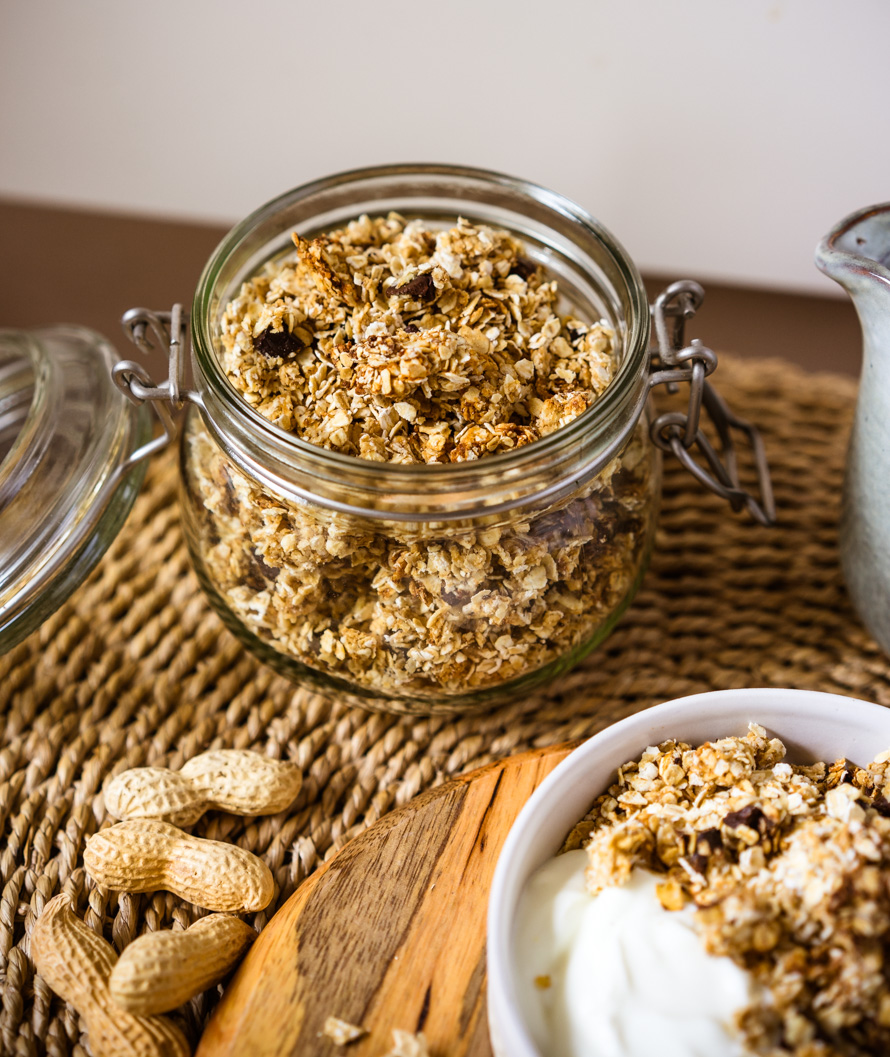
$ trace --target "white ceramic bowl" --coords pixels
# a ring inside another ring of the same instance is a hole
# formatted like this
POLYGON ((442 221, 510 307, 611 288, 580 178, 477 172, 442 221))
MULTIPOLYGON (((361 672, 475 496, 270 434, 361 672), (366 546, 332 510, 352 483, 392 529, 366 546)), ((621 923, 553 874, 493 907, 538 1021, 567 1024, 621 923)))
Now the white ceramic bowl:
POLYGON ((514 824, 502 850, 494 876, 489 902, 487 948, 488 1012, 492 1046, 497 1057, 547 1057, 532 1041, 518 999, 514 976, 513 927, 519 898, 529 876, 559 849, 572 826, 588 811, 594 799, 608 787, 619 765, 638 756, 648 746, 674 737, 695 745, 725 736, 745 734, 750 721, 759 723, 785 743, 790 762, 832 761, 841 755, 861 764, 890 747, 890 709, 867 702, 831 694, 789 689, 743 689, 703 693, 655 706, 613 725, 585 742, 551 773, 531 797, 514 824))

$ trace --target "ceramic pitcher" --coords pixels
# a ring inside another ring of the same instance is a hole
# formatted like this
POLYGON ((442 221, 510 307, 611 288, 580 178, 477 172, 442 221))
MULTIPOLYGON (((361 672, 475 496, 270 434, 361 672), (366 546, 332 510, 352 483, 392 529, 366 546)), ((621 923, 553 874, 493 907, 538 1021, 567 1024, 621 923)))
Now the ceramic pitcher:
POLYGON ((816 248, 816 266, 844 287, 854 301, 863 332, 863 364, 857 405, 847 458, 842 505, 840 544, 844 573, 854 605, 869 630, 884 650, 890 653, 890 202, 861 210, 840 222, 816 248))

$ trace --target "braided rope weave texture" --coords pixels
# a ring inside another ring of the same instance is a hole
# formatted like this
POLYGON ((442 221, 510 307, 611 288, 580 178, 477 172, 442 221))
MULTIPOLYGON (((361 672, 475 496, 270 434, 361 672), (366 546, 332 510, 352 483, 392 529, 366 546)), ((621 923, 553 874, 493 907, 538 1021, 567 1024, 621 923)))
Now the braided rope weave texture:
MULTIPOLYGON (((123 532, 86 584, 36 633, 0 660, 0 824, 4 829, 0 855, 0 1054, 87 1054, 78 1016, 50 993, 28 961, 28 935, 47 900, 64 890, 88 923, 120 949, 144 931, 189 925, 201 912, 165 892, 139 896, 110 894, 93 886, 82 868, 83 841, 107 820, 100 789, 106 776, 136 765, 178 766, 208 747, 250 748, 299 763, 306 775, 302 792, 290 812, 254 820, 211 813, 193 830, 200 835, 234 842, 264 857, 278 884, 272 906, 250 919, 259 929, 317 866, 384 813, 443 780, 509 754, 590 735, 612 722, 657 702, 705 690, 752 686, 788 686, 849 694, 890 706, 890 664, 858 622, 845 595, 835 539, 845 447, 855 396, 852 380, 807 374, 780 362, 739 363, 726 358, 718 382, 735 410, 761 426, 771 463, 781 523, 771 530, 756 527, 700 488, 679 466, 666 459, 663 503, 655 554, 639 596, 605 645, 550 689, 481 716, 418 718, 365 713, 296 688, 249 657, 210 610, 189 567, 178 524, 176 470, 172 452, 156 462, 123 532)), ((183 1028, 195 1043, 218 995, 213 991, 178 1012, 183 1028)))

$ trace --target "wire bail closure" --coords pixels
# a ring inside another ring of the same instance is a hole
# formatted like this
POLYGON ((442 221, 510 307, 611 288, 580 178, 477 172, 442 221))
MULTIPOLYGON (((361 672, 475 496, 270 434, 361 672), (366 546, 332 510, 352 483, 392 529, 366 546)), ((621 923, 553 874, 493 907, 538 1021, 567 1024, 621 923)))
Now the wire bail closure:
POLYGON ((665 452, 672 452, 705 487, 728 501, 734 511, 746 508, 757 523, 768 526, 776 524, 776 511, 768 463, 762 439, 756 427, 734 414, 707 378, 717 367, 717 355, 696 338, 684 345, 685 324, 699 308, 704 298, 704 289, 693 280, 680 280, 667 287, 656 299, 652 309, 656 345, 650 355, 653 371, 649 380, 650 391, 663 383, 669 393, 676 393, 680 382, 690 382, 689 400, 686 412, 666 412, 655 418, 650 427, 652 441, 665 452), (753 453, 759 498, 744 488, 739 479, 737 453, 733 437, 733 429, 745 435, 753 453), (703 408, 718 433, 721 451, 716 450, 700 428, 703 408), (707 469, 695 460, 692 453, 696 446, 704 458, 707 469))
POLYGON ((184 389, 184 383, 188 330, 188 312, 177 302, 170 312, 155 312, 142 308, 134 308, 125 313, 121 321, 126 337, 146 355, 156 348, 151 339, 152 335, 158 345, 168 347, 168 378, 159 385, 155 385, 144 365, 130 360, 123 360, 117 363, 111 372, 114 382, 134 404, 150 402, 161 423, 163 431, 132 454, 127 464, 132 465, 161 451, 177 435, 177 425, 172 413, 178 410, 195 395, 184 389))

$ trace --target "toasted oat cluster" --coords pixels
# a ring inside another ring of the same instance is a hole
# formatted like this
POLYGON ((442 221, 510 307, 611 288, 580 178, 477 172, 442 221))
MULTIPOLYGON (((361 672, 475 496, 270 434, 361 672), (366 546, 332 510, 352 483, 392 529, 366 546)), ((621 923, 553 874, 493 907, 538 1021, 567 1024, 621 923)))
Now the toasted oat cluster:
POLYGON ((739 1012, 736 1025, 749 1053, 771 1057, 854 1057, 890 1053, 890 802, 884 796, 890 786, 890 751, 863 769, 845 760, 802 766, 786 763, 784 745, 753 724, 745 737, 731 737, 695 748, 677 741, 665 741, 619 769, 617 781, 570 834, 565 850, 585 845, 588 853, 587 884, 591 894, 627 880, 634 865, 665 875, 657 894, 669 911, 694 904, 697 927, 708 952, 730 956, 762 985, 764 998, 739 1012))
POLYGON ((323 1035, 328 1038, 337 1046, 346 1046, 367 1034, 366 1029, 336 1016, 329 1016, 326 1020, 322 1031, 323 1035))
MULTIPOLYGON (((195 499, 199 560, 215 591, 244 626, 275 650, 318 672, 384 695, 431 700, 497 686, 545 668, 591 641, 627 599, 641 571, 651 530, 657 479, 645 422, 595 479, 579 482, 568 497, 449 528, 356 517, 281 498, 240 473, 194 417, 185 436, 188 490, 195 499)), ((390 213, 385 219, 364 217, 309 243, 296 236, 296 253, 276 261, 246 283, 224 312, 222 363, 233 384, 257 411, 305 441, 366 460, 397 463, 447 463, 473 460, 528 444, 570 422, 592 404, 609 384, 616 366, 611 329, 557 314, 560 291, 509 233, 462 222, 440 231, 390 213)))
POLYGON ((586 323, 557 313, 558 289, 508 232, 459 220, 454 227, 438 231, 392 212, 386 217, 363 217, 310 242, 294 234, 295 254, 275 261, 248 282, 227 307, 222 324, 223 366, 234 386, 255 409, 277 425, 311 443, 371 460, 407 463, 461 461, 519 447, 556 430, 584 412, 609 383, 614 371, 613 331, 603 322, 586 323))
POLYGON ((391 1049, 387 1052, 386 1057, 430 1057, 429 1045, 423 1032, 414 1033, 399 1029, 392 1029, 393 1044, 391 1049))

